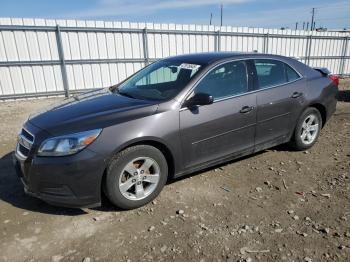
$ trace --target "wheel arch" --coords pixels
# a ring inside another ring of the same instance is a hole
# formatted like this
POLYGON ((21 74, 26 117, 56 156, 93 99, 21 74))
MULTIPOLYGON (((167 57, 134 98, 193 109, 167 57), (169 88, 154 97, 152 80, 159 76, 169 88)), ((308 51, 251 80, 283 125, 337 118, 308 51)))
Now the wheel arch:
POLYGON ((106 172, 106 171, 110 163, 115 155, 124 150, 130 147, 138 145, 149 145, 154 147, 161 151, 166 159, 168 166, 168 179, 174 177, 175 173, 176 166, 174 154, 170 148, 170 146, 166 144, 167 143, 159 139, 152 137, 143 137, 141 138, 135 139, 127 142, 120 146, 112 153, 110 157, 106 162, 107 163, 104 171, 101 185, 102 187, 105 180, 106 172))
POLYGON ((145 139, 144 139, 137 141, 131 142, 126 145, 120 149, 119 149, 117 153, 121 152, 127 148, 138 145, 147 145, 152 146, 160 150, 166 159, 168 166, 168 177, 173 177, 175 169, 175 159, 173 154, 171 150, 168 145, 167 145, 162 141, 157 140, 149 138, 145 139))
POLYGON ((323 128, 327 120, 327 111, 326 107, 322 104, 318 102, 314 102, 309 104, 302 109, 298 115, 294 125, 291 134, 290 132, 289 140, 292 139, 293 139, 293 135, 295 131, 296 127, 300 117, 306 109, 311 107, 317 109, 320 113, 322 120, 322 128, 323 128))
POLYGON ((313 103, 308 106, 311 107, 312 107, 317 109, 320 113, 322 120, 322 129, 325 125, 327 120, 327 110, 325 106, 323 104, 319 103, 313 103))

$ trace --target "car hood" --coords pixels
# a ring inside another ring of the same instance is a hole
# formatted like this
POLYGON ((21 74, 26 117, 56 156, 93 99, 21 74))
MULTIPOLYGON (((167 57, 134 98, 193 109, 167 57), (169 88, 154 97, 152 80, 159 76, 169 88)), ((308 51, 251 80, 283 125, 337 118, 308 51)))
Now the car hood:
POLYGON ((153 114, 157 109, 157 103, 155 102, 136 99, 127 97, 113 93, 107 89, 101 89, 89 92, 66 99, 61 102, 44 109, 34 115, 30 116, 28 121, 32 124, 48 132, 53 135, 58 135, 68 133, 78 132, 97 128, 101 128, 123 122, 128 121, 153 114))

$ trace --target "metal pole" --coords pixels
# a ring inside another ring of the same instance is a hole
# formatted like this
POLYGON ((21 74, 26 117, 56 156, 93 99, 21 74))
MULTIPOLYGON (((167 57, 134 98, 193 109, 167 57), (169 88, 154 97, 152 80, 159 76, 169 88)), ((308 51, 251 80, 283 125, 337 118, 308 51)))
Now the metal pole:
POLYGON ((264 42, 263 51, 264 53, 268 53, 269 43, 269 33, 266 33, 264 36, 264 40, 263 44, 264 42))
POLYGON ((221 22, 220 26, 222 27, 223 23, 223 4, 221 4, 221 22))
POLYGON ((305 56, 305 64, 308 64, 308 57, 309 43, 309 36, 306 36, 306 41, 305 56))
POLYGON ((69 93, 69 86, 67 74, 66 67, 64 52, 62 41, 60 28, 58 24, 56 27, 56 32, 55 30, 57 44, 58 52, 61 68, 61 72, 64 90, 65 92, 65 96, 68 98, 70 94, 69 93))
POLYGON ((343 41, 342 58, 341 57, 340 70, 340 75, 344 75, 345 64, 346 60, 346 55, 348 47, 348 41, 349 37, 345 37, 343 41))
POLYGON ((148 39, 147 32, 147 28, 144 28, 143 31, 142 35, 143 45, 143 49, 144 55, 145 65, 148 65, 149 63, 149 54, 148 49, 149 51, 148 44, 148 39))
POLYGON ((311 25, 310 26, 312 32, 314 29, 314 20, 315 8, 312 8, 312 14, 311 25))
POLYGON ((216 36, 215 47, 215 51, 220 52, 221 41, 220 30, 216 31, 216 36))
POLYGON ((266 39, 267 35, 266 33, 263 37, 263 51, 261 52, 266 53, 266 39))
POLYGON ((309 47, 308 56, 308 66, 310 63, 311 50, 312 44, 312 35, 310 35, 309 47))
POLYGON ((266 44, 266 53, 269 53, 269 33, 267 33, 266 44))
POLYGON ((311 52, 312 39, 312 35, 309 35, 307 39, 306 54, 305 62, 308 66, 309 65, 311 52))

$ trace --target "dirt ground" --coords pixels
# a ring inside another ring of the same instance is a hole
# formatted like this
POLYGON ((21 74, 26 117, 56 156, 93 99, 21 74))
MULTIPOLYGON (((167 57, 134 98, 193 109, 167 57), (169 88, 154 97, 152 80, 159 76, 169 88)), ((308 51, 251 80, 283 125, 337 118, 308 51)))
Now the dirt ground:
MULTIPOLYGON (((145 207, 130 211, 118 211, 108 204, 96 209, 70 209, 53 207, 37 199, 25 195, 12 166, 11 155, 15 146, 17 133, 29 114, 61 98, 20 101, 0 103, 0 233, 0 261, 223 261, 350 261, 350 91, 342 91, 343 100, 348 102, 339 102, 336 113, 322 131, 319 141, 311 150, 303 152, 292 152, 284 145, 186 177, 169 183, 157 199, 145 207)), ((341 89, 350 90, 350 81, 342 81, 341 89)))

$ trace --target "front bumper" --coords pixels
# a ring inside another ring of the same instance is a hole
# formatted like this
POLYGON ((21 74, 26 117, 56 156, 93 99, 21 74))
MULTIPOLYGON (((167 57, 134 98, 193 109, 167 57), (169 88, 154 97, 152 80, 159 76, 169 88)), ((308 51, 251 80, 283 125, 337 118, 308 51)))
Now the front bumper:
POLYGON ((50 204, 59 206, 70 207, 93 207, 101 205, 101 183, 105 166, 104 158, 92 151, 86 149, 74 155, 62 157, 39 157, 35 156, 31 158, 24 159, 15 154, 13 156, 13 160, 17 173, 21 180, 24 186, 24 190, 27 194, 38 198, 50 204))

